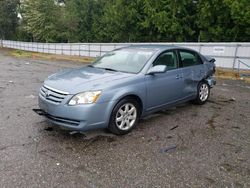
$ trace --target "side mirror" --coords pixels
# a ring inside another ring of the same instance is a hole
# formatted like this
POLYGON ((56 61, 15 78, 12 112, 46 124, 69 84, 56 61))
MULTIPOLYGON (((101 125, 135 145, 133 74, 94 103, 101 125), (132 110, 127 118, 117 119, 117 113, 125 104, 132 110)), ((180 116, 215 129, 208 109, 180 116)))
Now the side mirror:
POLYGON ((153 75, 154 74, 161 73, 165 73, 167 70, 167 66, 165 65, 157 65, 153 67, 151 67, 151 68, 148 72, 147 74, 153 75))

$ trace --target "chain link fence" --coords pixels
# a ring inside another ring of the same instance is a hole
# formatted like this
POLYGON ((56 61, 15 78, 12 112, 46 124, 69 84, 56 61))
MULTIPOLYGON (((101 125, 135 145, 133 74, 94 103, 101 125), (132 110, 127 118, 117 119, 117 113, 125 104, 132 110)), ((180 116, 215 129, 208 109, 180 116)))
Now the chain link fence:
POLYGON ((126 46, 140 44, 159 44, 172 45, 190 48, 195 50, 201 53, 215 58, 216 60, 216 64, 218 67, 227 68, 238 69, 240 66, 240 69, 246 69, 250 70, 250 43, 45 43, 29 42, 15 41, 5 40, 1 40, 0 43, 1 47, 8 48, 44 53, 58 54, 76 56, 82 56, 95 57, 100 56, 104 54, 109 51, 126 46))

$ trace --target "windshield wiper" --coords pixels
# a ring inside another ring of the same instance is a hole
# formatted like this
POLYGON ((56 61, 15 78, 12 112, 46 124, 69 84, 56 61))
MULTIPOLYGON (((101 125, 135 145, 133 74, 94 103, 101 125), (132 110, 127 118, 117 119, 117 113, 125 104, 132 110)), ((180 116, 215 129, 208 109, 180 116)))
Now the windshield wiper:
POLYGON ((119 72, 117 70, 110 68, 101 68, 109 71, 119 72))
POLYGON ((99 68, 97 69, 102 69, 110 71, 118 72, 119 71, 111 68, 99 67, 98 67, 91 65, 87 65, 88 67, 99 68))

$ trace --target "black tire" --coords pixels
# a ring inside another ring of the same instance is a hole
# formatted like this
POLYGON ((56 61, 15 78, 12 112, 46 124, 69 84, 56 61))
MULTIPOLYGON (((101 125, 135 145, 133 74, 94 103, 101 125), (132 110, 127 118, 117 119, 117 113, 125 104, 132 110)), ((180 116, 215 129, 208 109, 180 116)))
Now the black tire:
POLYGON ((117 135, 121 135, 129 133, 134 127, 138 124, 141 111, 141 109, 139 104, 136 99, 130 98, 124 98, 117 103, 112 112, 109 123, 108 128, 111 132, 117 135), (130 115, 129 112, 129 110, 125 116, 125 111, 126 106, 130 107, 130 111, 132 110, 132 106, 136 108, 135 109, 136 117, 134 113, 130 115), (123 111, 124 115, 121 114, 119 110, 123 111), (122 122, 123 124, 125 120, 126 122, 122 127, 122 122), (118 121, 117 120, 119 119, 122 118, 122 120, 118 121), (128 121, 132 120, 131 121, 131 122, 128 121), (134 119, 129 119, 132 118, 134 119))
POLYGON ((196 99, 192 102, 195 104, 201 105, 205 104, 208 99, 210 95, 210 86, 205 82, 203 81, 199 83, 197 87, 197 94, 196 99), (203 89, 203 94, 202 92, 203 89))

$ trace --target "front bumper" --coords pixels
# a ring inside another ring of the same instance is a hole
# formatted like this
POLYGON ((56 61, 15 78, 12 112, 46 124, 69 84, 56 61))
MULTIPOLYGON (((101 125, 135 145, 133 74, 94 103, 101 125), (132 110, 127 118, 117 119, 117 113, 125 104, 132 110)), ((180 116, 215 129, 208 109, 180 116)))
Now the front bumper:
POLYGON ((104 128, 108 126, 110 114, 116 101, 112 101, 103 103, 88 104, 84 105, 71 106, 67 105, 67 101, 73 96, 69 96, 60 103, 54 103, 50 101, 45 99, 44 97, 39 94, 39 99, 40 115, 44 115, 51 122, 64 128, 71 130, 79 131, 83 131, 100 128, 104 128))

